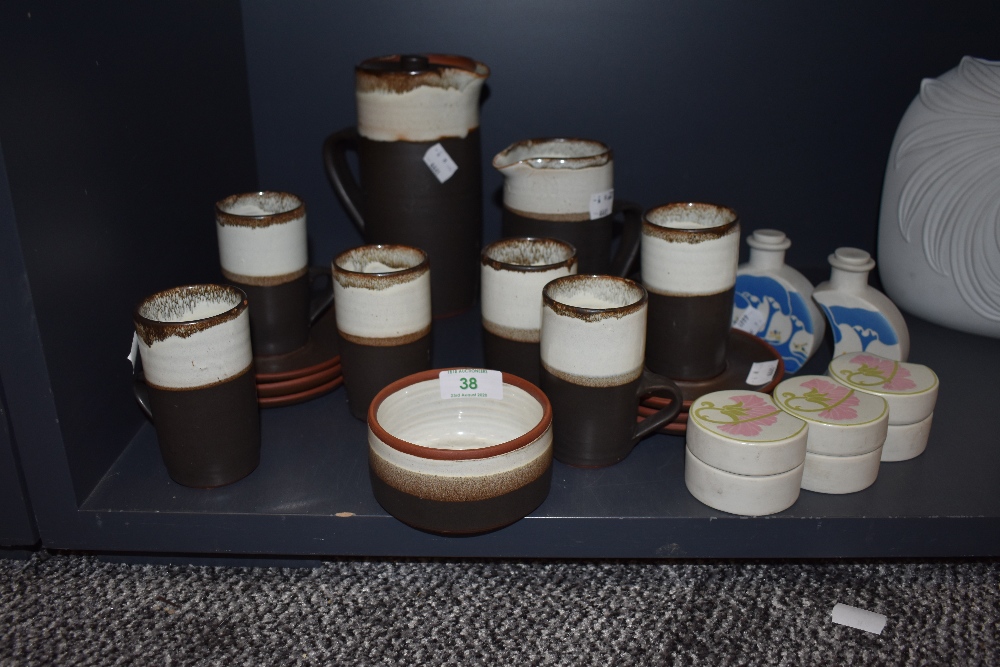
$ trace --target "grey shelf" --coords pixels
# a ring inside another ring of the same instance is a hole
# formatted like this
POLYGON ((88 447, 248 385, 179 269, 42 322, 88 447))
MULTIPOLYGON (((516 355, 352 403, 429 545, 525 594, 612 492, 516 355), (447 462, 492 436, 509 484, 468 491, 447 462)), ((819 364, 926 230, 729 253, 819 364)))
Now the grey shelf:
MULTIPOLYGON (((600 470, 575 469, 556 462, 550 496, 536 512, 514 525, 486 535, 455 538, 427 534, 408 527, 386 514, 372 496, 368 475, 365 425, 349 416, 342 391, 303 404, 263 412, 263 463, 248 479, 214 491, 189 490, 170 481, 161 463, 152 427, 144 425, 80 509, 83 520, 101 529, 49 544, 63 548, 154 551, 169 543, 172 550, 212 553, 328 555, 571 557, 695 557, 699 558, 977 556, 1000 555, 1000 456, 996 441, 973 416, 989 414, 998 383, 977 381, 983 368, 1000 368, 1000 343, 951 331, 910 317, 914 358, 938 371, 942 387, 930 443, 924 455, 908 462, 883 464, 877 482, 865 491, 840 497, 803 491, 793 508, 771 517, 747 518, 720 513, 699 503, 687 492, 683 480, 683 437, 658 435, 643 441, 623 463, 600 470)), ((435 324, 437 365, 477 363, 478 312, 474 312, 435 324)), ((810 366, 822 368, 828 352, 810 366)))

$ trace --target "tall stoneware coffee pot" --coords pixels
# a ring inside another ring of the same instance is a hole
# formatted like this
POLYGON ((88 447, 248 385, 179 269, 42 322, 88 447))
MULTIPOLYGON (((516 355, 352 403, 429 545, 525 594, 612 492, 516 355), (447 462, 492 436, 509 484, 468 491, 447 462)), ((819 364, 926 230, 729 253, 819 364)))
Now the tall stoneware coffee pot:
POLYGON ((471 306, 478 292, 479 256, 482 232, 482 186, 479 114, 480 92, 490 70, 483 64, 462 56, 434 54, 386 56, 363 61, 356 68, 357 127, 344 129, 326 138, 323 151, 327 173, 346 210, 369 244, 400 244, 420 248, 428 254, 432 268, 432 307, 435 318, 459 313, 471 306), (347 161, 346 152, 357 151, 360 177, 357 181, 347 161))

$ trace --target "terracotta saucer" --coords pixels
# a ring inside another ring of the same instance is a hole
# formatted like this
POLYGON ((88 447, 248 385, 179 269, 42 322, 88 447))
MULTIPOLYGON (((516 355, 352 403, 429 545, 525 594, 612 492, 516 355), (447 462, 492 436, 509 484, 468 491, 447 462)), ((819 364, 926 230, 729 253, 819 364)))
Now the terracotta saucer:
POLYGON ((282 407, 296 404, 308 401, 323 395, 339 387, 343 382, 343 376, 334 378, 334 379, 326 383, 302 392, 275 397, 258 397, 258 403, 261 408, 282 407))
MULTIPOLYGON (((776 385, 784 378, 784 363, 779 353, 770 345, 758 337, 733 328, 730 333, 726 370, 720 375, 710 379, 696 382, 677 380, 684 397, 681 413, 675 421, 665 427, 660 431, 675 434, 686 433, 686 414, 693 401, 704 394, 727 389, 735 389, 771 393, 776 385), (749 385, 746 380, 753 363, 775 361, 779 362, 772 380, 764 385, 749 385)), ((639 408, 639 416, 644 417, 670 404, 672 400, 654 395, 643 398, 639 408)))
POLYGON ((284 396, 303 392, 342 376, 341 366, 338 364, 331 367, 309 375, 280 382, 258 383, 257 388, 258 397, 268 398, 284 396))
POLYGON ((309 339, 304 347, 285 355, 259 356, 254 359, 257 384, 281 382, 314 374, 339 364, 339 355, 334 308, 330 306, 311 328, 309 339))

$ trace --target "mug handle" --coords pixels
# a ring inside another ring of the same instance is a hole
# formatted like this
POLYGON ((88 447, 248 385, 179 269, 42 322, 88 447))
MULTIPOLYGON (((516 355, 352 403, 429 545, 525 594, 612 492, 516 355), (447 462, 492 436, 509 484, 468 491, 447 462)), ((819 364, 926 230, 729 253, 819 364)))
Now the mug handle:
POLYGON ((364 234, 365 226, 361 211, 362 191, 351 169, 346 157, 347 150, 357 152, 359 136, 355 128, 346 128, 330 135, 324 142, 322 152, 326 172, 332 186, 338 196, 350 218, 360 232, 364 234))
POLYGON ((635 203, 623 200, 614 200, 613 211, 615 215, 621 214, 623 218, 622 227, 622 234, 616 254, 611 263, 609 274, 625 278, 630 273, 639 255, 642 229, 642 207, 635 203))
POLYGON ((154 420, 149 399, 148 388, 146 384, 143 371, 138 369, 139 363, 137 363, 133 376, 133 393, 140 407, 147 417, 152 421, 154 420))
POLYGON ((673 421, 681 411, 683 400, 682 392, 675 382, 670 379, 644 369, 637 391, 637 400, 655 391, 667 393, 671 399, 671 403, 650 416, 637 423, 634 431, 633 444, 655 431, 673 421))
POLYGON ((330 268, 315 266, 311 266, 308 268, 310 285, 314 283, 320 278, 324 277, 330 280, 327 291, 322 297, 311 304, 309 320, 310 326, 314 325, 332 304, 334 299, 334 292, 332 282, 332 272, 330 268))

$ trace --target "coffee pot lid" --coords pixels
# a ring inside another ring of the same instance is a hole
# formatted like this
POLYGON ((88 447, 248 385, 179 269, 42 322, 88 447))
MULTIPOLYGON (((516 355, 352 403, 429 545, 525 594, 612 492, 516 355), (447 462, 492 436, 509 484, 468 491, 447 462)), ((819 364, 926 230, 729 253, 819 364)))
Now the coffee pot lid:
POLYGON ((398 73, 419 74, 430 71, 453 70, 462 70, 484 76, 488 75, 489 71, 486 66, 472 59, 463 56, 443 54, 398 54, 371 58, 366 60, 357 65, 357 71, 375 74, 382 73, 398 73))

